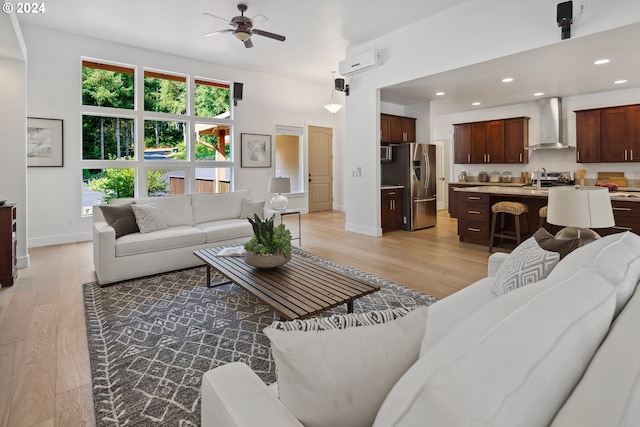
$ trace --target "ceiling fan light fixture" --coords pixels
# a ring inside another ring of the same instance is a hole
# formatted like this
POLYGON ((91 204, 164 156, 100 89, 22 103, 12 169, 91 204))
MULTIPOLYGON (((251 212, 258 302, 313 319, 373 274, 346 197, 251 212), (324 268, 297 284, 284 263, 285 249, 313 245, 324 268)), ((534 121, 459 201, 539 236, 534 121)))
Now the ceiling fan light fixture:
POLYGON ((251 36, 252 35, 248 32, 247 31, 238 29, 239 30, 234 31, 234 35, 235 37, 243 42, 247 41, 251 36))

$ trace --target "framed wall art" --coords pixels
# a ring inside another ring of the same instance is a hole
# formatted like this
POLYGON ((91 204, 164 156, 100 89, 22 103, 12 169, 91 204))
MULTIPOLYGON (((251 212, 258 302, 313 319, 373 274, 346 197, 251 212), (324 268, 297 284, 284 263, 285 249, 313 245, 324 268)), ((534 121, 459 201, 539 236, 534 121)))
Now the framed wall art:
POLYGON ((271 156, 272 148, 271 135, 241 133, 241 167, 253 167, 266 168, 271 167, 271 156))
POLYGON ((33 118, 27 118, 27 167, 63 167, 63 120, 57 119, 33 118))

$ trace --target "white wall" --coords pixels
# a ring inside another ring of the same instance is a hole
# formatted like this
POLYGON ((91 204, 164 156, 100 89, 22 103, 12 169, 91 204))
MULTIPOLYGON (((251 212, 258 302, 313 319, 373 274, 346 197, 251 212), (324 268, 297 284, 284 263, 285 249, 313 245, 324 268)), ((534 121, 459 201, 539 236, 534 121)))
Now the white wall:
MULTIPOLYGON (((28 50, 28 116, 64 119, 64 168, 32 168, 28 169, 29 233, 29 247, 87 240, 91 238, 91 219, 81 217, 80 185, 81 181, 81 57, 88 57, 132 65, 140 69, 144 67, 244 83, 244 98, 236 107, 234 125, 234 149, 236 156, 234 180, 236 189, 251 188, 256 200, 270 200, 271 195, 267 194, 268 177, 275 174, 275 161, 271 169, 253 168, 240 168, 240 133, 271 134, 274 142, 276 124, 305 127, 305 152, 306 150, 306 125, 334 127, 334 153, 341 153, 344 139, 343 114, 331 115, 322 107, 327 101, 328 88, 303 82, 185 58, 123 45, 29 26, 24 26, 23 31, 28 50)), ((306 211, 308 202, 306 195, 290 198, 290 207, 306 211)), ((334 186, 334 206, 343 206, 344 190, 339 184, 334 186)), ((334 165, 334 183, 343 182, 342 167, 334 165)))
MULTIPOLYGON (((346 55, 351 56, 373 48, 380 49, 382 54, 382 66, 354 76, 349 82, 350 94, 346 103, 347 116, 346 133, 348 143, 345 147, 347 218, 347 229, 373 235, 379 235, 379 156, 377 147, 380 111, 379 90, 387 86, 528 50, 561 42, 555 19, 557 0, 516 1, 510 0, 470 0, 435 16, 385 36, 351 48, 346 55), (369 173, 364 177, 352 177, 350 171, 359 166, 369 173)), ((576 38, 636 22, 640 19, 640 1, 625 1, 589 0, 580 21, 572 25, 572 37, 576 38)), ((432 128, 432 137, 443 138, 436 129, 432 128)))
POLYGON ((17 203, 17 254, 19 267, 26 267, 29 263, 27 251, 27 209, 26 188, 27 184, 26 165, 26 113, 27 109, 26 98, 26 64, 24 60, 24 50, 17 22, 11 22, 9 15, 3 13, 0 20, 3 47, 0 57, 0 128, 2 132, 0 139, 0 200, 8 200, 8 203, 17 203))

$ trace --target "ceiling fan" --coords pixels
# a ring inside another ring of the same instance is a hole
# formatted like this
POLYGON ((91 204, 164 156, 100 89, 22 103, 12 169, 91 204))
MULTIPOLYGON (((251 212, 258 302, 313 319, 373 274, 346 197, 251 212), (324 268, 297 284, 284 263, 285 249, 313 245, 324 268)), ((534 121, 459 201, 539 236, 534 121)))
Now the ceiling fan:
POLYGON ((202 13, 205 15, 214 18, 222 20, 226 22, 234 28, 216 31, 204 34, 203 37, 207 37, 230 32, 237 38, 244 43, 245 47, 248 48, 254 47, 250 37, 255 34, 280 41, 285 41, 285 36, 257 29, 253 27, 253 19, 260 17, 265 20, 268 19, 263 15, 257 15, 253 18, 245 17, 244 14, 247 10, 247 5, 242 3, 237 5, 238 10, 241 12, 241 16, 235 16, 229 21, 225 19, 209 13, 202 13))

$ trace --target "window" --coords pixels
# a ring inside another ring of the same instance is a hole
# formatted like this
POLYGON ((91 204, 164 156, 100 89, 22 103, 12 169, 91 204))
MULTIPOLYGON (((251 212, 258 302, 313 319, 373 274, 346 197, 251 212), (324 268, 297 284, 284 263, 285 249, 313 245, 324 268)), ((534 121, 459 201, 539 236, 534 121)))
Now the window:
POLYGON ((82 64, 82 126, 83 142, 81 166, 82 170, 82 214, 91 214, 94 204, 107 202, 116 197, 153 196, 157 197, 187 193, 230 192, 232 187, 233 165, 231 138, 234 123, 231 117, 230 88, 229 83, 154 70, 142 70, 144 85, 134 86, 138 70, 143 68, 84 60, 82 64))
POLYGON ((287 126, 276 126, 275 149, 275 158, 276 176, 286 177, 290 178, 291 186, 291 193, 297 193, 304 192, 304 185, 302 167, 302 159, 301 144, 302 128, 287 126))

